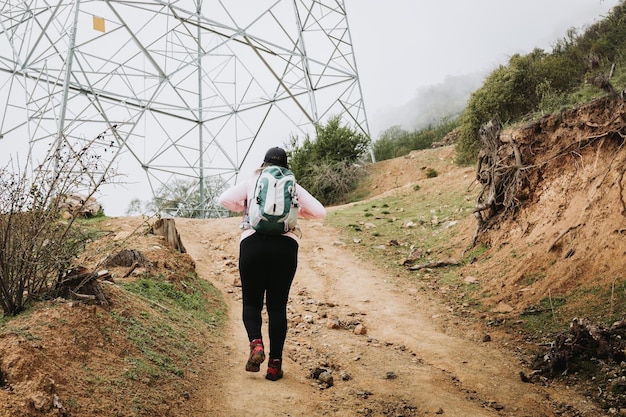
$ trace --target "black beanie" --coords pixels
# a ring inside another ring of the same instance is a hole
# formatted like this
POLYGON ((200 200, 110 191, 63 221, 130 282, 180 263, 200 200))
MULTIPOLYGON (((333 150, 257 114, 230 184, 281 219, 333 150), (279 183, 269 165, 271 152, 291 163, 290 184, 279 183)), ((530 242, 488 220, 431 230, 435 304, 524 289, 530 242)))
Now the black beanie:
POLYGON ((264 158, 264 162, 269 163, 283 167, 288 168, 287 157, 285 150, 279 147, 274 147, 269 149, 266 153, 264 158))

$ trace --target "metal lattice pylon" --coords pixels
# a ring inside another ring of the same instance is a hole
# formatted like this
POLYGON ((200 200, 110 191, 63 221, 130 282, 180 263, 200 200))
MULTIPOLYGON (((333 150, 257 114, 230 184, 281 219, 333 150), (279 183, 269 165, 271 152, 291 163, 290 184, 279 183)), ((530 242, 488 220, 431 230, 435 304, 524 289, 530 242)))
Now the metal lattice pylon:
POLYGON ((48 147, 59 141, 82 141, 99 135, 103 144, 110 144, 107 158, 118 163, 118 170, 141 188, 153 192, 179 178, 195 179, 202 193, 206 179, 217 176, 231 182, 246 164, 258 165, 266 148, 286 143, 291 135, 302 137, 314 133, 314 126, 332 116, 341 116, 342 122, 369 136, 344 0, 239 0, 231 2, 224 0, 7 0, 0 4, 0 104, 0 143, 6 149, 48 147))

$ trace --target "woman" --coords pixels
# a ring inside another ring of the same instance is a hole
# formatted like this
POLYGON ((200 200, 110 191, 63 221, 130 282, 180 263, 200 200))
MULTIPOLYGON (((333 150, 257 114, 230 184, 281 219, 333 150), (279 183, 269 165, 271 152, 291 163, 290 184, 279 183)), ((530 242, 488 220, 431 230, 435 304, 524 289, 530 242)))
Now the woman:
MULTIPOLYGON (((242 284, 243 320, 250 344, 250 353, 245 368, 248 372, 259 372, 261 363, 266 359, 262 337, 262 312, 264 296, 266 297, 266 306, 269 319, 268 331, 270 342, 269 358, 266 379, 273 381, 282 378, 282 353, 287 331, 287 303, 290 289, 297 267, 298 245, 298 236, 292 231, 276 235, 259 233, 244 224, 240 240, 239 272, 242 284)), ((262 164, 253 177, 225 191, 219 198, 219 203, 230 210, 236 212, 245 211, 252 203, 257 180, 263 168, 274 165, 288 169, 287 153, 281 148, 275 147, 268 150, 262 164)), ((310 219, 323 219, 326 213, 323 205, 302 187, 296 184, 296 193, 298 198, 299 216, 310 219)))

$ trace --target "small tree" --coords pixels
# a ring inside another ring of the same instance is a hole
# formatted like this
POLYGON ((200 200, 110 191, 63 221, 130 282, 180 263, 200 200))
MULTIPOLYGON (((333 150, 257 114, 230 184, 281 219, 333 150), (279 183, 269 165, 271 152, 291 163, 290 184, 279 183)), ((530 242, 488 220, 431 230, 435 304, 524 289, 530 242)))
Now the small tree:
POLYGON ((101 184, 109 181, 115 175, 110 163, 104 163, 93 147, 100 135, 87 145, 71 146, 66 142, 50 151, 41 163, 32 168, 29 162, 22 172, 11 161, 0 170, 0 305, 4 315, 14 315, 24 310, 28 302, 51 294, 57 284, 68 271, 73 261, 82 251, 89 238, 74 221, 80 210, 67 213, 69 218, 61 219, 62 209, 66 196, 79 193, 84 196, 83 206, 93 196, 101 184))
POLYGON ((383 132, 380 136, 373 144, 374 153, 377 161, 381 161, 394 158, 398 156, 398 151, 401 146, 400 145, 409 134, 409 132, 398 125, 394 125, 383 132))

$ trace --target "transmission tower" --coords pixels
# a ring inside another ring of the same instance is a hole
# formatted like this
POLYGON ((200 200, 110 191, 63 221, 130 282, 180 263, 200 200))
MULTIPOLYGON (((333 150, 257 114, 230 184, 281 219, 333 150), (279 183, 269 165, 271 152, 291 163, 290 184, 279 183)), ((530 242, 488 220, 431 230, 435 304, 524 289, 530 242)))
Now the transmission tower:
POLYGON ((136 196, 149 190, 150 196, 179 180, 192 181, 201 193, 201 213, 210 208, 214 197, 205 195, 206 183, 218 177, 232 184, 247 165, 256 168, 268 146, 280 146, 293 137, 314 136, 314 126, 333 116, 340 116, 343 123, 368 136, 369 132, 344 0, 176 0, 6 0, 0 4, 0 97, 0 143, 5 150, 28 147, 29 151, 59 145, 64 141, 76 143, 97 137, 110 150, 106 155, 128 179, 128 186, 114 194, 136 196))

